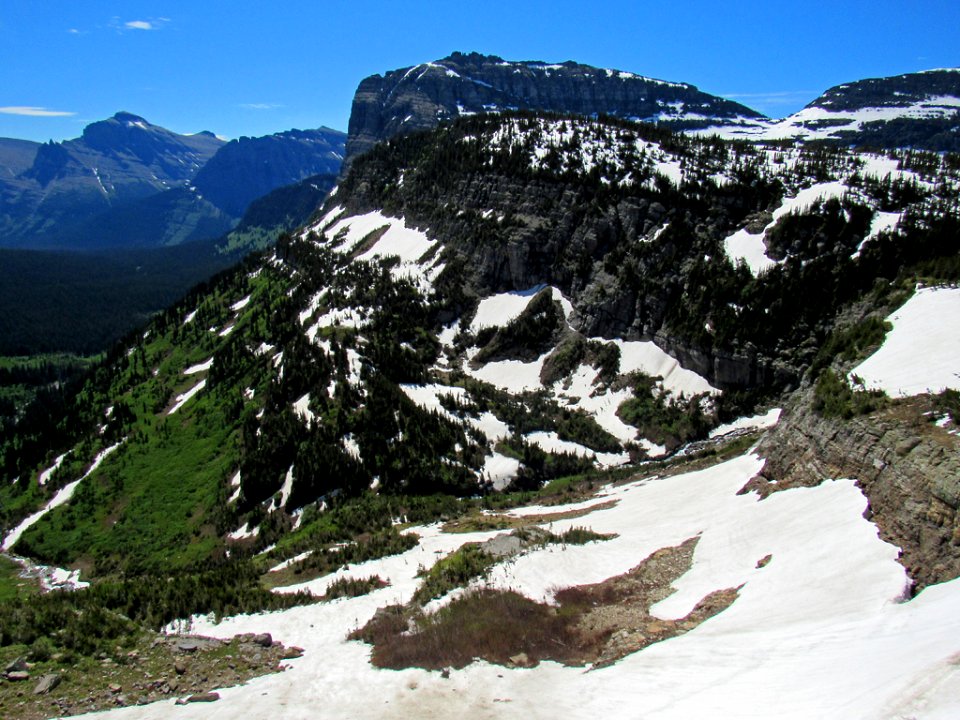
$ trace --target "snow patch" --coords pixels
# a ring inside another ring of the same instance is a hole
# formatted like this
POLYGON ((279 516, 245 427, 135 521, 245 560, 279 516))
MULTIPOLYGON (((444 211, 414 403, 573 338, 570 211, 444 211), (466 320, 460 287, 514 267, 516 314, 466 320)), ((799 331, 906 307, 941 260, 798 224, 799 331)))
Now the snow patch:
POLYGON ((893 326, 880 348, 872 355, 851 371, 850 377, 858 376, 867 388, 884 390, 888 395, 903 397, 929 392, 937 393, 947 388, 960 389, 960 288, 950 287, 917 288, 916 293, 902 306, 886 318, 893 326))

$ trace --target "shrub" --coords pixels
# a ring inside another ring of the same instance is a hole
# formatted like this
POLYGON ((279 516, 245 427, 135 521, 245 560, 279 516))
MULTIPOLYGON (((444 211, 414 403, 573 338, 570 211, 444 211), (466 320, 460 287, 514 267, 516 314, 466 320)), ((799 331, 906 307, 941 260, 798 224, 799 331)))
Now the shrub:
POLYGON ((819 376, 814 389, 814 398, 813 409, 824 418, 835 418, 847 420, 860 415, 867 414, 883 407, 886 400, 885 394, 879 390, 853 389, 846 380, 830 369, 825 369, 819 376))
POLYGON ((423 580, 413 597, 414 602, 421 605, 433 599, 441 597, 453 589, 464 586, 474 578, 484 576, 497 559, 484 551, 477 544, 467 544, 435 563, 429 570, 422 573, 423 580))
POLYGON ((329 585, 324 595, 324 599, 330 600, 342 597, 356 597, 364 595, 374 590, 386 587, 387 583, 377 575, 374 575, 366 578, 353 578, 345 577, 337 579, 329 585))

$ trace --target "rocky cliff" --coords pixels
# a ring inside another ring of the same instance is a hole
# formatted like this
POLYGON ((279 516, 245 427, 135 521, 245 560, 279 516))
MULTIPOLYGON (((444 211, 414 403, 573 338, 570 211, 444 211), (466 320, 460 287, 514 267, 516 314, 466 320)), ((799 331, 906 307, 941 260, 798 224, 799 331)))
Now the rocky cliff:
POLYGON ((902 548, 901 561, 915 583, 914 590, 960 577, 960 437, 933 421, 937 418, 930 395, 893 402, 882 410, 846 421, 822 417, 814 410, 812 389, 797 395, 795 401, 778 426, 762 442, 757 452, 767 460, 761 474, 748 487, 766 495, 791 487, 820 485, 824 478, 855 478, 869 501, 869 519, 879 527, 882 538, 902 548))
POLYGON ((737 103, 707 94, 688 84, 662 81, 616 70, 598 68, 574 62, 551 64, 535 61, 508 62, 497 56, 455 53, 444 59, 369 77, 361 82, 355 94, 349 124, 347 160, 369 149, 378 142, 395 135, 432 128, 442 121, 466 115, 507 110, 530 109, 594 116, 605 114, 623 118, 691 127, 704 127, 722 120, 762 117, 759 113, 737 103))

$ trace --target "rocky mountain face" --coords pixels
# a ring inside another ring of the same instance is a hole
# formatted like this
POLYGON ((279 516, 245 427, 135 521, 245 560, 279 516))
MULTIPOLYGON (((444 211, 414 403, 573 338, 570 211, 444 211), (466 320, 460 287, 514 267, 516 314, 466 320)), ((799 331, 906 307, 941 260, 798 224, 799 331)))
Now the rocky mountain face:
MULTIPOLYGON (((22 168, 26 149, 21 143, 17 165, 7 165, 8 174, 0 180, 2 203, 0 210, 0 225, 6 246, 26 246, 43 244, 43 238, 72 223, 85 221, 119 204, 137 200, 185 184, 214 154, 224 143, 209 132, 190 136, 180 135, 149 123, 139 116, 122 112, 106 120, 89 125, 80 138, 63 142, 36 145, 29 167, 22 168)), ((4 141, 8 148, 14 141, 4 141)))
POLYGON ((228 143, 198 172, 192 183, 200 194, 229 216, 240 218, 252 201, 280 187, 295 184, 313 175, 337 175, 342 162, 346 137, 343 133, 326 127, 315 130, 293 130, 258 138, 243 137, 228 143))
POLYGON ((154 247, 219 237, 236 225, 251 201, 275 189, 320 173, 337 173, 343 156, 345 135, 329 129, 291 131, 261 138, 245 138, 227 143, 206 132, 185 136, 170 132, 129 113, 119 113, 112 118, 88 125, 81 138, 60 143, 26 144, 16 140, 0 143, 0 166, 6 170, 0 181, 0 222, 6 246, 97 250, 106 247, 154 247))
POLYGON ((439 122, 476 113, 527 109, 594 116, 602 114, 628 119, 662 123, 680 127, 699 127, 742 118, 757 119, 762 115, 740 104, 707 94, 688 84, 657 80, 622 71, 597 68, 573 62, 551 64, 535 61, 508 62, 496 56, 455 53, 444 59, 369 77, 359 84, 352 106, 347 145, 348 160, 368 150, 376 143, 392 136, 435 127, 439 122))
POLYGON ((960 499, 960 469, 958 436, 932 422, 936 411, 928 396, 917 398, 870 414, 847 420, 825 417, 814 410, 812 388, 797 397, 782 421, 764 440, 757 451, 767 460, 761 474, 746 487, 766 495, 791 488, 817 486, 826 478, 854 477, 870 502, 868 516, 879 528, 884 539, 902 549, 901 560, 915 583, 913 591, 960 576, 960 539, 958 535, 960 499))
POLYGON ((960 150, 960 69, 940 69, 888 77, 865 79, 838 85, 828 90, 797 113, 778 121, 750 120, 708 129, 707 133, 718 131, 722 136, 761 140, 785 139, 824 140, 860 147, 898 148, 911 147, 939 152, 960 150))
MULTIPOLYGON (((481 115, 378 146, 358 159, 318 216, 300 231, 283 237, 273 252, 163 314, 146 333, 115 352, 59 430, 22 437, 3 451, 4 471, 26 481, 4 487, 8 528, 25 518, 46 491, 29 480, 64 452, 71 457, 54 486, 80 478, 97 449, 114 448, 104 464, 127 490, 93 484, 82 514, 51 511, 50 518, 16 536, 20 551, 50 562, 88 560, 106 568, 133 562, 115 540, 139 525, 142 508, 124 504, 127 493, 168 495, 169 477, 189 477, 197 491, 191 497, 187 534, 214 525, 221 530, 186 551, 194 559, 243 537, 265 547, 286 533, 297 514, 331 497, 360 495, 371 487, 390 494, 471 493, 491 487, 529 489, 557 476, 664 456, 795 388, 812 365, 830 361, 834 321, 843 306, 902 286, 889 280, 904 272, 951 272, 958 202, 958 171, 939 155, 908 153, 884 156, 836 148, 733 145, 623 121, 517 114, 481 115), (101 528, 102 514, 116 511, 129 520, 101 528), (89 541, 73 533, 91 523, 89 541)), ((172 528, 154 528, 150 547, 165 548, 172 528)), ((135 562, 166 562, 148 549, 135 562)))

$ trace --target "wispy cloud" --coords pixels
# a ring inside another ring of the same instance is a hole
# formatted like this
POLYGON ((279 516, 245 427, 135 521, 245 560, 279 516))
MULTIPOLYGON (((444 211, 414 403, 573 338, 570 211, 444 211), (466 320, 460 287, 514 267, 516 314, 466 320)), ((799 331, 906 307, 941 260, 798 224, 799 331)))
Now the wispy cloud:
POLYGON ((792 105, 798 102, 809 101, 815 97, 820 93, 814 91, 802 90, 796 90, 794 91, 781 91, 754 93, 723 93, 722 97, 733 100, 740 100, 747 101, 758 104, 771 105, 792 105))
POLYGON ((154 31, 161 30, 166 24, 170 22, 170 19, 165 17, 132 19, 133 20, 123 20, 119 17, 114 16, 108 26, 120 32, 133 31, 154 31))
POLYGON ((273 103, 241 103, 239 107, 252 110, 270 110, 285 107, 281 104, 273 103))
POLYGON ((67 111, 51 110, 43 107, 25 106, 6 106, 0 108, 0 114, 39 117, 67 117, 76 115, 76 112, 67 111))

